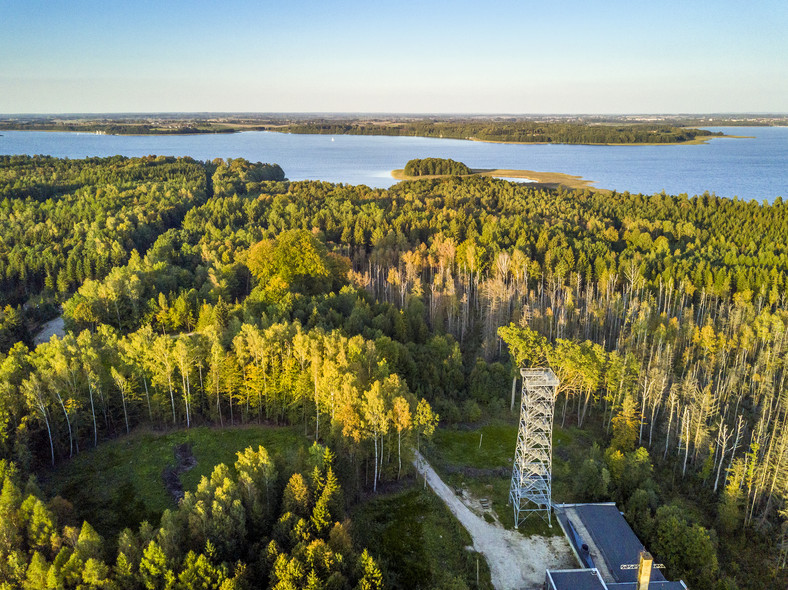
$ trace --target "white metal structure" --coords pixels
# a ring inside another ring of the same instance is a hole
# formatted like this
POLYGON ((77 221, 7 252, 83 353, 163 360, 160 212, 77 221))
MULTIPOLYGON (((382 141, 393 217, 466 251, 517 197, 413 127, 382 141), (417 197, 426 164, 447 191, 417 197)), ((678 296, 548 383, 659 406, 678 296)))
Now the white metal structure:
POLYGON ((521 372, 522 380, 522 394, 519 429, 509 496, 514 512, 515 527, 517 527, 533 512, 539 513, 551 526, 551 475, 552 453, 552 429, 554 409, 554 402, 559 380, 550 368, 522 368, 521 372))

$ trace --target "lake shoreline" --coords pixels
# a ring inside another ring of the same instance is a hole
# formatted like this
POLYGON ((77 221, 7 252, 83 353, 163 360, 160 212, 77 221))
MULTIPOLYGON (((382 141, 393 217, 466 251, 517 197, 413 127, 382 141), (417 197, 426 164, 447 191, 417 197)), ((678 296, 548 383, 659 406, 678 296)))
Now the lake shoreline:
POLYGON ((723 136, 707 136, 697 137, 689 141, 677 142, 667 142, 663 143, 653 142, 613 143, 576 143, 554 142, 522 142, 498 140, 489 140, 470 137, 464 140, 485 143, 521 145, 555 145, 586 146, 616 147, 639 146, 675 146, 698 145, 706 144, 713 139, 755 139, 755 136, 721 135, 723 136))
POLYGON ((94 157, 166 155, 206 160, 220 158, 244 158, 252 162, 277 162, 291 180, 318 179, 333 183, 364 184, 372 188, 387 188, 398 182, 390 173, 414 158, 447 158, 464 163, 476 170, 526 170, 517 174, 502 172, 500 176, 533 180, 581 189, 601 190, 597 187, 634 194, 653 194, 657 193, 699 195, 707 193, 729 198, 770 200, 788 195, 788 128, 761 127, 757 128, 711 128, 729 135, 757 137, 749 141, 710 141, 703 148, 663 149, 644 146, 634 149, 618 149, 614 146, 552 145, 518 145, 417 137, 350 136, 307 135, 253 131, 225 134, 114 136, 64 132, 0 131, 0 154, 37 154, 74 159, 94 157), (541 171, 558 171, 581 178, 560 177, 544 178, 541 171))
MULTIPOLYGON (((530 185, 536 187, 554 189, 561 187, 574 190, 582 190, 587 189, 603 193, 612 193, 609 189, 600 188, 593 186, 594 181, 578 176, 555 172, 542 172, 530 170, 496 169, 473 169, 471 175, 455 175, 461 178, 469 178, 475 176, 482 176, 503 179, 522 179, 530 181, 530 185)), ((439 175, 409 176, 404 173, 404 169, 396 169, 391 171, 391 175, 395 180, 406 181, 450 178, 453 175, 439 175)))
MULTIPOLYGON (((184 136, 236 134, 252 131, 279 133, 295 135, 340 135, 378 137, 403 137, 402 135, 341 133, 334 134, 328 133, 299 133, 284 129, 278 129, 273 126, 258 127, 238 125, 234 127, 211 129, 201 129, 185 132, 161 130, 152 130, 146 133, 129 133, 107 132, 100 130, 92 130, 45 128, 34 129, 26 128, 15 128, 11 126, 0 126, 0 130, 54 133, 68 133, 96 135, 140 137, 151 136, 184 136)), ((456 138, 449 137, 445 138, 426 135, 417 135, 413 137, 420 137, 432 139, 453 139, 457 140, 496 144, 527 145, 558 145, 581 146, 673 146, 706 144, 709 140, 721 138, 740 139, 754 139, 754 136, 723 135, 719 136, 699 136, 691 140, 679 142, 586 143, 531 141, 517 141, 482 139, 474 137, 456 138)))

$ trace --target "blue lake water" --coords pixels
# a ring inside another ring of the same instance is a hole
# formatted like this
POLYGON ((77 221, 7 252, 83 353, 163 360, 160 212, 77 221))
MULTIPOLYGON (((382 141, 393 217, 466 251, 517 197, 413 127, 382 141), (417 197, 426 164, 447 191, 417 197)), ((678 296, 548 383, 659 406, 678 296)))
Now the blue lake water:
POLYGON ((168 136, 107 136, 95 134, 1 131, 0 154, 44 154, 61 157, 78 158, 121 154, 126 156, 161 155, 189 156, 202 160, 243 157, 249 160, 280 164, 290 180, 315 179, 385 188, 397 182, 389 175, 391 170, 402 167, 411 158, 440 157, 461 161, 473 168, 523 169, 566 173, 592 180, 597 187, 637 193, 701 194, 707 191, 721 196, 772 201, 777 196, 788 197, 788 127, 734 127, 730 128, 709 128, 733 135, 755 136, 750 139, 718 138, 701 145, 611 146, 497 144, 457 140, 409 137, 301 135, 261 132, 226 134, 168 136))

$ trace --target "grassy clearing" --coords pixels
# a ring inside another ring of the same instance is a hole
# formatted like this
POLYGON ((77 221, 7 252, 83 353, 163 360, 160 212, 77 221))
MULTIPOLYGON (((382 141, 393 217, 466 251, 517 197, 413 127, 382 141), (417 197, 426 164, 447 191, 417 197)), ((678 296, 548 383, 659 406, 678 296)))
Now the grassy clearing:
POLYGON ((510 468, 512 463, 517 433, 517 425, 499 422, 484 425, 478 428, 461 430, 457 429, 438 429, 435 434, 433 440, 434 449, 430 456, 436 456, 443 465, 459 467, 471 467, 481 469, 487 469, 503 467, 510 468))
POLYGON ((453 517, 443 502, 430 489, 424 490, 417 481, 403 490, 375 497, 356 508, 352 516, 354 538, 359 545, 368 547, 386 572, 386 587, 392 589, 473 588, 492 589, 489 570, 485 559, 474 551, 466 549, 472 542, 468 533, 453 517), (479 570, 479 584, 476 583, 477 561, 479 570))
MULTIPOLYGON (((509 529, 514 528, 513 512, 508 500, 512 464, 516 445, 518 424, 513 420, 493 422, 471 428, 455 429, 442 428, 436 431, 428 455, 429 460, 447 484, 457 489, 465 489, 476 498, 487 498, 503 526, 509 529)), ((555 425, 553 432, 553 499, 558 502, 568 502, 573 500, 571 493, 571 458, 584 455, 587 442, 583 433, 573 428, 563 429, 555 425)), ((519 531, 526 536, 534 535, 549 536, 562 534, 558 527, 549 528, 542 519, 534 515, 521 524, 519 531)))
POLYGON ((233 465, 237 452, 251 445, 262 445, 271 453, 293 460, 308 443, 298 428, 247 426, 249 427, 218 429, 203 427, 162 433, 142 430, 125 437, 103 443, 96 448, 84 451, 72 460, 41 476, 42 490, 50 497, 59 495, 73 503, 78 521, 87 520, 106 538, 112 538, 125 527, 136 528, 143 519, 157 524, 161 514, 165 509, 174 507, 174 502, 165 489, 162 479, 162 471, 168 464, 174 464, 174 447, 184 443, 191 443, 197 466, 180 477, 185 491, 194 490, 202 476, 209 476, 215 465, 222 463, 233 465))
MULTIPOLYGON (((437 430, 432 441, 433 446, 430 454, 442 464, 455 467, 472 467, 482 469, 492 469, 502 467, 511 468, 517 439, 518 423, 513 421, 497 421, 477 426, 462 428, 442 428, 437 430)), ((572 429, 565 429, 555 426, 553 430, 553 442, 554 450, 569 447, 578 434, 572 429)))

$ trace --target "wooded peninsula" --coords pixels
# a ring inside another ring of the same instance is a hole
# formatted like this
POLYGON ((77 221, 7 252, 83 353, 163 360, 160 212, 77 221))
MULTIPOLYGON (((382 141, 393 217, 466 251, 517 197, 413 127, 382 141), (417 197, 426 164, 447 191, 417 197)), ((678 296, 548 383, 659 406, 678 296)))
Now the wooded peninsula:
MULTIPOLYGON (((464 172, 461 162, 413 162, 411 172, 449 176, 403 181, 386 190, 313 181, 290 182, 278 164, 168 157, 63 159, 40 156, 0 156, 0 581, 8 588, 490 588, 489 573, 455 520, 417 481, 412 462, 417 449, 454 485, 483 491, 503 516, 517 431, 513 381, 522 366, 550 366, 560 378, 555 422, 553 495, 558 502, 614 501, 668 575, 696 589, 762 589, 788 586, 788 208, 779 196, 770 204, 700 195, 636 194, 531 186, 464 172), (41 324, 62 314, 66 333, 34 347, 33 335, 41 324)), ((697 129, 597 126, 519 122, 506 125, 414 123, 395 128, 402 132, 522 141, 686 141, 697 129)), ((339 132, 344 123, 289 128, 293 132, 339 132)))
MULTIPOLYGON (((34 116, 17 116, 0 118, 0 130, 82 132, 121 135, 155 135, 229 133, 244 131, 266 131, 305 134, 413 136, 514 143, 545 143, 623 145, 699 143, 724 134, 696 128, 697 118, 689 124, 682 119, 668 118, 654 122, 654 118, 616 117, 601 118, 563 117, 461 117, 447 118, 425 117, 389 117, 385 118, 353 117, 343 118, 335 116, 320 118, 279 115, 191 115, 163 114, 158 116, 34 116)), ((699 123, 704 126, 726 123, 710 120, 699 123)), ((781 119, 768 119, 771 124, 781 124, 781 119)), ((767 124, 759 119, 755 124, 767 124)))

